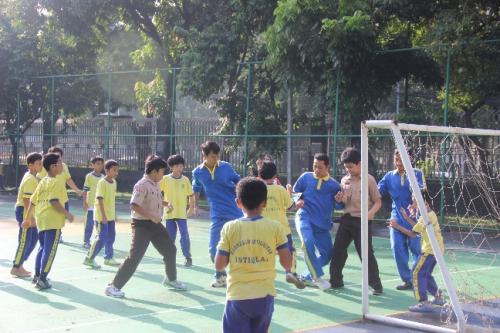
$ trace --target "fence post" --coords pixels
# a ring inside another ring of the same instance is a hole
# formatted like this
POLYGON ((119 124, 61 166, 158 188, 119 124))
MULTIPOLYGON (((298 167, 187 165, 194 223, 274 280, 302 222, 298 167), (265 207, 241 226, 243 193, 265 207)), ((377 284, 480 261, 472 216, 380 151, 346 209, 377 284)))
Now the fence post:
POLYGON ((16 151, 17 153, 15 157, 14 155, 15 175, 15 186, 16 190, 18 189, 19 179, 19 164, 20 166, 19 160, 20 148, 19 150, 20 129, 20 114, 21 116, 20 107, 20 98, 19 89, 21 88, 18 88, 17 97, 17 106, 16 110, 17 114, 16 119, 16 138, 15 142, 16 146, 16 151))
POLYGON ((333 143, 332 155, 333 169, 333 177, 335 178, 337 174, 337 160, 336 156, 337 150, 337 138, 339 110, 339 97, 340 85, 341 71, 339 68, 337 71, 336 87, 335 102, 335 118, 334 122, 333 143))
POLYGON ((287 90, 287 184, 292 184, 292 171, 293 173, 292 166, 292 136, 291 138, 292 132, 292 92, 289 87, 287 90))
POLYGON ((54 105, 55 81, 54 83, 55 79, 54 77, 51 77, 51 121, 50 142, 52 147, 54 144, 54 105))
POLYGON ((172 106, 171 111, 170 130, 170 134, 169 147, 170 155, 174 154, 174 147, 173 143, 174 137, 174 131, 176 104, 176 69, 178 69, 174 67, 173 69, 172 82, 172 106))
POLYGON ((111 124, 111 106, 112 108, 111 101, 111 93, 112 85, 111 87, 112 81, 112 74, 110 71, 108 74, 108 92, 107 113, 107 118, 108 122, 107 131, 107 138, 106 142, 105 155, 106 159, 110 159, 110 140, 112 127, 111 124))
MULTIPOLYGON (((446 126, 448 125, 448 119, 449 97, 449 84, 450 78, 451 56, 451 47, 448 47, 447 52, 446 72, 445 85, 445 95, 444 108, 443 125, 446 126)), ((445 194, 443 189, 440 195, 440 203, 439 220, 440 224, 444 224, 445 202, 445 194)), ((440 182, 441 188, 443 188, 445 179, 444 178, 444 173, 446 169, 445 164, 445 159, 442 154, 441 162, 441 167, 439 168, 441 172, 440 178, 440 182)), ((442 146, 446 144, 446 138, 440 145, 441 155, 446 147, 442 146)))
POLYGON ((250 95, 251 93, 252 78, 253 70, 253 63, 248 63, 247 87, 246 101, 245 116, 245 123, 244 152, 244 160, 243 167, 244 165, 243 174, 245 177, 247 174, 248 153, 248 149, 249 143, 248 144, 249 121, 249 117, 251 97, 250 95))

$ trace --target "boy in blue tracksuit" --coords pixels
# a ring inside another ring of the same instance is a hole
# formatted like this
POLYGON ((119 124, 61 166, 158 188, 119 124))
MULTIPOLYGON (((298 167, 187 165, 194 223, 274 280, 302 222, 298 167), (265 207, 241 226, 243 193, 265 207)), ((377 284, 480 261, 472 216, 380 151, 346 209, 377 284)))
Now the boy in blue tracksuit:
MULTIPOLYGON (((240 177, 229 163, 219 160, 220 147, 214 141, 207 141, 201 145, 204 162, 197 167, 192 172, 192 185, 195 198, 195 213, 197 215, 199 194, 203 188, 207 197, 210 209, 210 220, 211 218, 209 241, 209 251, 212 262, 216 254, 216 247, 220 239, 220 233, 222 228, 226 222, 239 218, 243 215, 241 210, 237 207, 235 189, 240 177)), ((215 272, 215 280, 212 284, 212 287, 226 287, 226 271, 215 272)))
POLYGON ((301 199, 297 201, 296 206, 298 210, 295 221, 297 230, 301 239, 304 256, 308 271, 306 273, 304 277, 307 285, 318 287, 323 290, 330 288, 330 284, 328 280, 322 279, 323 273, 322 267, 326 265, 330 262, 333 248, 330 230, 332 226, 332 220, 331 218, 334 207, 334 197, 341 189, 339 183, 330 176, 328 171, 329 167, 329 157, 325 154, 316 154, 314 157, 313 168, 313 172, 306 172, 301 175, 293 187, 293 192, 298 193, 302 193, 301 199), (320 255, 316 257, 316 248, 320 255))
MULTIPOLYGON (((405 220, 401 214, 401 208, 406 209, 412 202, 412 194, 407 175, 405 169, 398 151, 394 151, 394 162, 396 169, 385 174, 378 184, 378 188, 381 195, 390 195, 392 202, 392 208, 390 220, 395 220, 401 226, 412 231, 412 226, 405 220)), ((408 265, 409 257, 411 251, 414 262, 421 252, 420 245, 420 238, 416 237, 412 238, 397 229, 390 228, 390 236, 392 253, 396 262, 398 271, 403 283, 397 286, 397 290, 409 290, 413 289, 411 271, 408 265)), ((415 174, 420 188, 425 189, 425 181, 422 172, 415 168, 415 174)), ((412 152, 410 149, 408 153, 412 158, 412 152)))

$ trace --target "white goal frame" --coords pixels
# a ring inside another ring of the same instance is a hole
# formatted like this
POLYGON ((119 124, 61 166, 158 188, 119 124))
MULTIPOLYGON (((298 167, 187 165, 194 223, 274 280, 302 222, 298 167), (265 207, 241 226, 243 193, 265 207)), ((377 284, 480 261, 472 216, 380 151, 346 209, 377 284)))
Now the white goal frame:
POLYGON ((431 332, 441 332, 448 333, 455 332, 464 333, 466 328, 466 320, 459 301, 456 290, 449 271, 445 263, 443 254, 438 244, 424 203, 410 159, 405 146, 401 130, 421 132, 427 132, 450 133, 463 135, 486 136, 500 136, 500 130, 494 130, 436 126, 419 125, 399 123, 391 120, 369 120, 361 123, 361 217, 362 277, 362 314, 365 319, 371 320, 387 324, 406 327, 431 332), (391 131, 409 180, 411 189, 416 196, 419 209, 424 220, 434 254, 442 275, 451 303, 452 308, 457 319, 457 326, 456 330, 375 314, 370 314, 369 309, 368 266, 368 170, 368 133, 370 128, 387 129, 391 131))

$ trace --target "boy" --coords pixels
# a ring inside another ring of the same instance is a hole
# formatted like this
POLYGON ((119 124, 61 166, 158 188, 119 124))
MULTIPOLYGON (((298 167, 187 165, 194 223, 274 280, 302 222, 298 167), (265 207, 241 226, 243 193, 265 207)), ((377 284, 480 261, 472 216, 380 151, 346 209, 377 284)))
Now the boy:
MULTIPOLYGON (((402 226, 411 231, 411 225, 401 216, 400 209, 408 207, 412 201, 412 197, 408 177, 397 148, 394 152, 394 162, 396 169, 387 173, 378 183, 379 192, 383 196, 388 194, 392 200, 391 220, 396 220, 402 226)), ((390 231, 391 249, 396 263, 399 274, 403 283, 397 286, 396 289, 401 290, 412 290, 413 286, 411 280, 411 272, 408 266, 409 256, 409 252, 411 252, 415 262, 420 253, 420 242, 418 237, 412 238, 401 232, 397 229, 391 228, 390 231)), ((415 168, 415 175, 421 189, 425 189, 425 180, 421 171, 415 168)), ((412 159, 412 151, 410 148, 408 153, 412 159)))
POLYGON ((293 258, 292 267, 290 271, 286 271, 286 281, 294 284, 297 288, 301 289, 305 288, 305 284, 298 276, 295 270, 296 268, 296 262, 295 255, 296 251, 293 242, 291 231, 286 213, 287 210, 293 206, 293 201, 291 197, 291 186, 287 184, 287 189, 280 185, 276 185, 274 181, 277 176, 277 170, 276 165, 272 162, 264 162, 259 169, 259 177, 267 184, 267 203, 262 212, 262 216, 268 219, 280 222, 284 228, 286 236, 288 240, 288 248, 293 258))
POLYGON ((36 259, 35 270, 35 274, 33 282, 36 283, 35 287, 40 290, 52 288, 47 277, 52 266, 57 251, 61 229, 64 227, 65 219, 72 222, 75 217, 63 207, 63 202, 66 191, 62 183, 56 177, 63 172, 62 160, 59 155, 52 153, 47 153, 43 159, 43 166, 47 173, 47 177, 44 177, 39 183, 30 200, 30 205, 25 219, 22 224, 23 227, 28 227, 31 223, 34 211, 35 213, 36 223, 39 233, 39 240, 40 244, 36 259))
MULTIPOLYGON (((361 260, 361 168, 361 155, 359 151, 353 148, 346 148, 341 155, 341 160, 346 170, 347 174, 342 178, 341 183, 342 191, 336 194, 335 200, 339 203, 343 204, 345 213, 339 220, 340 225, 337 231, 333 247, 333 253, 330 265, 330 281, 332 288, 339 288, 343 287, 343 278, 342 271, 348 256, 347 250, 351 242, 354 240, 355 247, 359 257, 361 260)), ((369 221, 368 242, 369 249, 368 252, 369 284, 373 289, 373 295, 382 295, 383 289, 379 274, 378 264, 374 254, 372 242, 372 234, 371 221, 369 221)), ((378 190, 376 182, 372 175, 368 175, 368 190, 369 204, 368 219, 372 220, 376 213, 382 205, 381 196, 378 190)))
POLYGON ((93 171, 86 175, 83 190, 85 193, 83 200, 83 208, 86 213, 86 217, 84 227, 84 242, 83 247, 90 250, 90 238, 91 238, 94 225, 94 212, 95 196, 96 192, 97 184, 104 176, 102 172, 104 165, 104 159, 99 156, 91 158, 91 163, 93 171))
POLYGON ((181 249, 185 259, 184 265, 188 267, 192 266, 192 257, 190 251, 190 240, 187 225, 187 217, 192 215, 194 210, 194 202, 193 193, 189 179, 182 174, 185 162, 183 157, 179 155, 172 155, 167 159, 167 163, 171 171, 171 174, 164 176, 160 183, 160 188, 162 192, 166 206, 164 209, 164 216, 166 229, 174 244, 178 227, 180 234, 180 239, 181 249), (189 210, 186 214, 186 209, 188 204, 189 197, 189 210))
POLYGON ((32 274, 24 269, 23 264, 28 258, 35 247, 38 240, 38 233, 34 219, 27 221, 28 227, 22 227, 22 224, 25 220, 28 209, 31 196, 34 192, 38 184, 38 180, 35 175, 42 169, 42 155, 38 153, 30 153, 27 157, 27 164, 28 170, 23 177, 19 187, 15 209, 16 219, 19 225, 18 245, 10 274, 19 277, 28 277, 32 274))
MULTIPOLYGON (((216 247, 220 238, 220 232, 224 224, 229 221, 236 219, 242 216, 242 212, 236 205, 235 187, 240 178, 229 163, 219 160, 220 147, 214 141, 207 141, 201 145, 204 162, 192 171, 192 185, 195 198, 195 212, 197 212, 199 195, 203 187, 210 207, 210 216, 211 222, 210 226, 209 247, 210 258, 213 262, 216 252, 216 247)), ((226 286, 226 271, 216 271, 214 275, 214 280, 211 287, 218 288, 222 288, 226 286)))
POLYGON ((129 255, 119 268, 112 282, 105 288, 105 294, 109 296, 121 298, 126 294, 121 290, 134 273, 137 267, 144 255, 150 242, 163 257, 166 274, 163 284, 173 289, 182 291, 187 289, 185 285, 177 280, 176 263, 176 248, 162 223, 162 218, 163 200, 159 186, 161 180, 168 165, 162 158, 152 155, 146 159, 144 177, 135 184, 131 200, 132 222, 132 242, 129 255))
POLYGON ((278 222, 261 217, 262 210, 266 206, 267 190, 265 183, 255 177, 248 177, 241 180, 237 186, 237 205, 244 211, 244 217, 227 223, 223 226, 215 260, 216 271, 222 271, 229 265, 226 302, 223 318, 223 331, 247 333, 256 332, 267 332, 271 321, 276 293, 274 284, 275 276, 275 256, 277 250, 282 267, 287 271, 291 270, 293 260, 288 247, 288 243, 283 226, 278 222))
MULTIPOLYGON (((409 237, 415 238, 417 234, 421 234, 421 253, 413 267, 412 272, 414 291, 415 296, 418 302, 416 305, 409 307, 409 311, 425 313, 434 311, 433 305, 444 305, 444 299, 441 291, 438 287, 432 275, 432 272, 436 264, 436 260, 433 251, 426 228, 426 224, 422 216, 419 218, 417 224, 412 218, 408 217, 405 209, 401 207, 401 215, 412 227, 412 231, 400 225, 395 219, 388 222, 391 228, 398 230, 409 237), (427 291, 435 297, 432 302, 428 301, 427 291)), ((432 201, 428 192, 423 189, 422 194, 429 217, 429 221, 432 226, 437 241, 442 252, 444 252, 444 243, 437 217, 430 205, 432 201)), ((412 210, 418 210, 417 201, 413 195, 413 202, 411 206, 412 210)))
POLYGON ((302 174, 296 182, 293 188, 293 192, 302 194, 301 198, 295 203, 298 210, 295 221, 297 230, 301 239, 307 270, 304 276, 306 285, 319 288, 323 290, 330 288, 330 283, 321 277, 324 275, 322 267, 326 265, 330 262, 332 254, 332 240, 330 232, 332 225, 332 215, 334 207, 334 197, 341 190, 338 182, 329 176, 329 159, 327 154, 319 153, 314 156, 313 168, 313 172, 306 172, 302 174), (316 257, 316 248, 320 255, 316 257))
POLYGON ((114 160, 107 160, 104 166, 106 177, 98 181, 95 196, 96 199, 94 205, 96 229, 98 233, 85 259, 83 264, 99 270, 100 265, 95 262, 95 258, 103 247, 105 247, 104 264, 111 266, 118 266, 119 264, 113 257, 114 252, 113 247, 116 235, 115 225, 116 219, 116 212, 115 201, 117 185, 116 178, 119 172, 119 164, 114 160))

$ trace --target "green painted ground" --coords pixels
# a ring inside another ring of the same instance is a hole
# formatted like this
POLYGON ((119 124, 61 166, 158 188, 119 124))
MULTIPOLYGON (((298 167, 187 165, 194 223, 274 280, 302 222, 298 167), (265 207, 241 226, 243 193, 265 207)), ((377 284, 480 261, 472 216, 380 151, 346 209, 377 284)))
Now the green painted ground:
MULTIPOLYGON (((208 220, 189 220, 194 266, 190 269, 182 267, 183 259, 178 252, 178 278, 189 286, 188 292, 176 292, 165 289, 161 284, 164 275, 162 261, 152 245, 135 275, 124 288, 127 297, 122 300, 103 296, 104 287, 113 278, 116 268, 105 267, 98 271, 89 269, 81 264, 86 253, 81 246, 82 231, 81 216, 75 223, 67 225, 63 231, 65 243, 60 246, 50 277, 53 283, 53 290, 40 292, 33 288, 30 281, 10 277, 11 260, 16 247, 17 225, 12 217, 12 200, 0 197, 0 316, 0 332, 140 332, 221 332, 221 317, 223 312, 225 296, 224 290, 210 288, 213 266, 207 254, 208 232, 208 220)), ((279 270, 276 282, 278 293, 271 331, 276 332, 300 331, 323 326, 328 326, 359 319, 361 298, 360 289, 361 270, 357 256, 352 250, 345 271, 346 288, 340 291, 328 293, 313 289, 298 290, 284 282, 283 271, 279 270)), ((464 292, 479 295, 488 295, 498 293, 499 260, 493 255, 476 255, 466 252, 458 252, 449 259, 450 269, 460 289, 464 292)), ((371 297, 371 312, 381 314, 391 314, 406 310, 414 301, 412 293, 395 291, 394 287, 399 281, 387 238, 374 238, 376 252, 385 289, 384 296, 371 297)), ((117 259, 123 260, 129 248, 130 235, 127 212, 122 208, 115 247, 117 259)), ((34 254, 24 266, 31 271, 34 266, 34 254)), ((442 284, 439 273, 435 273, 438 283, 442 284)), ((299 272, 305 264, 299 259, 299 272)))

